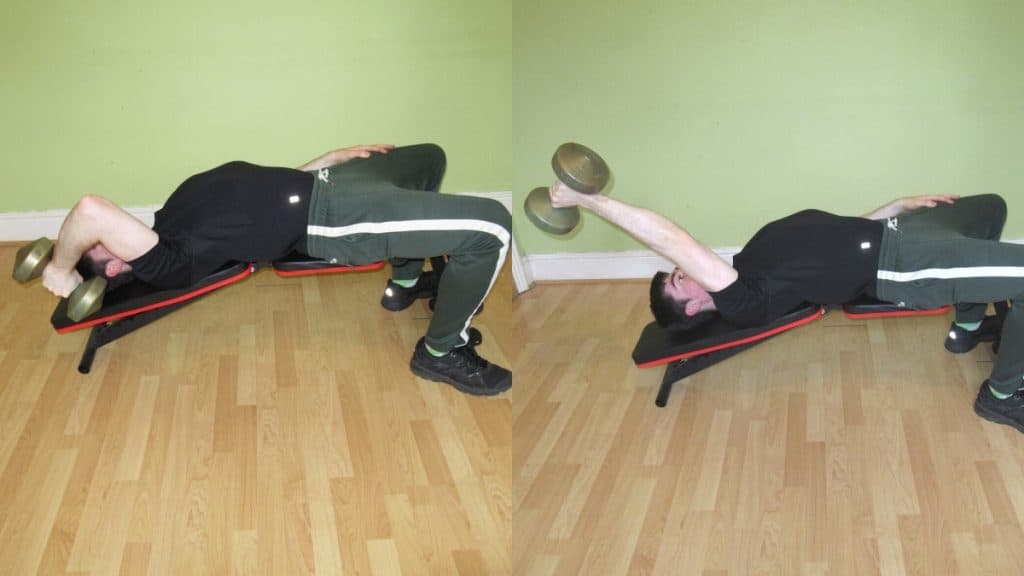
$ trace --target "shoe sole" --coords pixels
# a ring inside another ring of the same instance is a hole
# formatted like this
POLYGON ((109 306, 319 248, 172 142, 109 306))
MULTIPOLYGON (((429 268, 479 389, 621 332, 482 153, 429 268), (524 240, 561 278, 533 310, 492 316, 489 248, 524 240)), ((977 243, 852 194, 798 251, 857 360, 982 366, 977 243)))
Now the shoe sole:
POLYGON ((950 344, 951 341, 947 339, 945 343, 945 349, 950 352, 956 354, 961 354, 969 352, 975 348, 979 342, 975 340, 970 345, 966 347, 953 345, 950 344))
POLYGON ((974 408, 975 413, 982 418, 994 423, 1011 426, 1020 432, 1024 433, 1024 424, 1019 423, 1002 415, 997 412, 991 411, 981 406, 975 401, 974 408))
POLYGON ((380 303, 382 307, 392 312, 396 312, 404 310, 413 305, 417 300, 436 297, 436 290, 432 290, 429 294, 424 294, 412 297, 405 300, 398 300, 394 298, 388 298, 386 295, 382 297, 380 303))
POLYGON ((387 310, 392 312, 396 312, 404 310, 411 306, 417 299, 412 299, 408 301, 402 302, 395 302, 394 300, 382 299, 381 302, 381 306, 387 310))
POLYGON ((427 380, 446 383, 464 393, 476 396, 494 396, 506 391, 511 388, 511 380, 510 378, 506 386, 490 390, 483 390, 476 388, 466 386, 442 374, 434 372, 416 365, 414 362, 410 362, 410 369, 417 376, 427 380))
POLYGON ((990 337, 983 337, 978 339, 972 339, 970 345, 965 347, 958 345, 964 341, 960 340, 955 341, 947 339, 944 344, 945 349, 950 352, 956 354, 961 354, 969 352, 982 343, 991 342, 997 351, 1000 338, 990 337), (951 344, 951 342, 957 342, 957 344, 951 344))

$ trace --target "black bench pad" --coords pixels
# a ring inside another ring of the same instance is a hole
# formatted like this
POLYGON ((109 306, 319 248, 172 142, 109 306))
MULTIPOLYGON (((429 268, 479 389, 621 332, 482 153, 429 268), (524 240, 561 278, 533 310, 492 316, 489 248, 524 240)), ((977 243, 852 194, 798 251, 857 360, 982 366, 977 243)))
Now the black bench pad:
POLYGON ((653 322, 645 327, 634 349, 632 356, 637 367, 646 368, 706 354, 763 340, 787 330, 806 324, 819 318, 827 312, 827 307, 815 305, 805 305, 767 325, 753 328, 738 328, 719 317, 684 333, 673 333, 653 322))
POLYGON ((828 307, 808 304, 765 326, 753 328, 739 329, 719 317, 686 333, 673 333, 653 323, 645 327, 633 352, 633 359, 638 367, 644 368, 663 364, 667 365, 655 402, 660 408, 666 405, 674 383, 715 364, 725 360, 759 343, 780 333, 814 321, 827 313, 828 307))
POLYGON ((241 280, 252 274, 255 269, 253 265, 246 263, 236 263, 227 266, 193 286, 179 289, 163 290, 138 281, 121 286, 105 294, 102 308, 92 315, 76 322, 67 317, 67 299, 61 299, 51 317, 51 323, 57 332, 61 334, 114 321, 159 309, 180 304, 241 280))

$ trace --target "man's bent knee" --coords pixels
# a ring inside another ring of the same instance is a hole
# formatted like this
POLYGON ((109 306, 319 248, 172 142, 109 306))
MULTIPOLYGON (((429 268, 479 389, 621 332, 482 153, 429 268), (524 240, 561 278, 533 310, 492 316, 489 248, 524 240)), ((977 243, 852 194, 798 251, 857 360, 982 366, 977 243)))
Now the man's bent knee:
POLYGON ((1007 205, 1005 201, 1000 195, 992 193, 993 194, 984 194, 972 197, 971 198, 980 203, 989 218, 1001 225, 1005 222, 1007 215, 1007 205))

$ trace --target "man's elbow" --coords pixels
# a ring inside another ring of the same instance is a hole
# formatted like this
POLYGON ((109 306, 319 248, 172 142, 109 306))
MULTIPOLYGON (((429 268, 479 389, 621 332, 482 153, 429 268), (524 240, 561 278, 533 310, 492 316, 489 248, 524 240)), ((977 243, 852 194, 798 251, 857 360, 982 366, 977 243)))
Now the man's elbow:
POLYGON ((90 194, 86 194, 81 197, 72 210, 72 214, 81 219, 86 219, 96 221, 102 221, 106 215, 110 212, 112 205, 110 201, 100 196, 90 194))

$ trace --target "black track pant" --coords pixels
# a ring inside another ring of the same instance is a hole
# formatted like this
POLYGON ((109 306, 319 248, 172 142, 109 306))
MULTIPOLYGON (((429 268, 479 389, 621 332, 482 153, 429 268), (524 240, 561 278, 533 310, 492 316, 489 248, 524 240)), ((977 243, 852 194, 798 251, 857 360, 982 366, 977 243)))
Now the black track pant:
POLYGON ((953 204, 924 209, 890 219, 883 235, 876 292, 880 299, 914 308, 930 308, 956 303, 958 322, 978 321, 983 317, 986 304, 1009 300, 1019 305, 1011 307, 1004 324, 1000 351, 988 381, 997 391, 1008 393, 1024 387, 1024 265, 1024 245, 999 242, 1006 215, 1006 203, 998 195, 981 195, 959 199, 953 204))
POLYGON ((396 148, 387 154, 376 154, 366 159, 357 159, 318 171, 310 206, 310 217, 307 232, 307 250, 310 255, 339 263, 357 265, 388 259, 411 259, 394 270, 394 277, 400 279, 413 278, 422 266, 423 258, 445 255, 449 258, 440 280, 434 314, 426 334, 426 343, 436 350, 445 351, 468 341, 467 329, 472 316, 489 292, 503 264, 511 242, 511 215, 498 201, 484 198, 437 193, 445 168, 445 156, 440 147, 430 144, 396 148))

